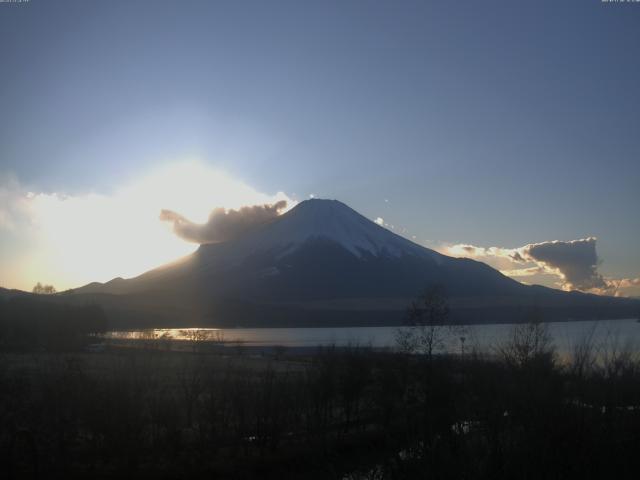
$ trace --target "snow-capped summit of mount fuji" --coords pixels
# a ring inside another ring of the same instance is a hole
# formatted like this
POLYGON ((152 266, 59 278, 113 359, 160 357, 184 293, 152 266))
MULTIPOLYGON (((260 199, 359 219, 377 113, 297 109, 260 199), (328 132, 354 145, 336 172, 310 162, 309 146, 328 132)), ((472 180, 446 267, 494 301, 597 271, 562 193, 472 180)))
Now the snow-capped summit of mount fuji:
POLYGON ((437 252, 427 249, 408 240, 371 221, 338 200, 310 199, 302 202, 286 213, 249 235, 236 240, 237 248, 250 252, 266 251, 280 249, 282 254, 288 254, 303 246, 309 241, 322 240, 337 244, 357 257, 370 256, 378 257, 382 256, 391 257, 411 256, 428 257, 437 262, 441 262, 443 256, 437 252))

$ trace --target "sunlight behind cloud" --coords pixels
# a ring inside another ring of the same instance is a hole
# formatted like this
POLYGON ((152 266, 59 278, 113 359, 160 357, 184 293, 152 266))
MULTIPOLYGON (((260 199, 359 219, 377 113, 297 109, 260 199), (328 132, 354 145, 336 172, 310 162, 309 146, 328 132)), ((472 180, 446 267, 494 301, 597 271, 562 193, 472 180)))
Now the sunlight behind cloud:
POLYGON ((130 277, 195 251, 197 247, 178 238, 167 224, 158 219, 161 209, 167 208, 182 212, 197 221, 205 221, 214 207, 237 208, 247 205, 270 203, 290 199, 282 192, 272 195, 263 194, 229 175, 195 161, 170 165, 160 169, 119 189, 112 195, 91 194, 82 196, 22 192, 21 201, 29 202, 30 235, 35 237, 36 250, 29 253, 28 271, 21 271, 24 284, 15 286, 26 288, 38 281, 53 283, 59 290, 82 285, 92 281, 106 281, 117 276, 130 277))

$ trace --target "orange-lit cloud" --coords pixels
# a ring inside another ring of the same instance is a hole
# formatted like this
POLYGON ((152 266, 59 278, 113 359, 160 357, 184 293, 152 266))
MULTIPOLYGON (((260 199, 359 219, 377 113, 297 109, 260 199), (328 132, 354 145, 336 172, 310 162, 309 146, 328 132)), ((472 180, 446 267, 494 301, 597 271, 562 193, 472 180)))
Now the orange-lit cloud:
POLYGON ((605 277, 597 271, 600 263, 596 250, 596 237, 566 241, 557 240, 530 244, 518 248, 482 247, 466 244, 447 245, 439 250, 443 253, 453 256, 473 258, 487 263, 500 270, 503 274, 516 278, 547 276, 555 279, 555 285, 565 290, 579 290, 593 293, 613 295, 624 295, 624 290, 640 286, 640 278, 632 279, 614 279, 605 277))

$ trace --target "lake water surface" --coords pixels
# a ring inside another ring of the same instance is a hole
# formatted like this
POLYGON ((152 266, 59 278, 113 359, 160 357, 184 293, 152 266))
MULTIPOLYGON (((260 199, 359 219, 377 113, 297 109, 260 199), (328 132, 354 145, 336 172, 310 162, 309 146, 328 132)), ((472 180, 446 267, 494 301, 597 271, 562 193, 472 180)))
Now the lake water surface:
MULTIPOLYGON (((294 348, 324 346, 346 346, 351 345, 370 346, 376 348, 395 348, 398 327, 348 327, 332 328, 244 328, 222 329, 162 329, 116 332, 107 333, 107 339, 119 340, 149 340, 165 338, 177 341, 199 340, 219 343, 223 345, 241 345, 249 347, 274 347, 278 346, 294 348)), ((557 350, 561 354, 571 352, 576 345, 589 338, 596 347, 604 346, 629 349, 640 352, 640 323, 635 319, 618 320, 555 322, 547 323, 550 335, 557 350)), ((488 352, 509 339, 515 326, 514 324, 486 324, 482 325, 465 326, 452 331, 444 327, 441 331, 444 341, 444 352, 461 352, 463 345, 466 352, 474 349, 484 352, 488 352)))

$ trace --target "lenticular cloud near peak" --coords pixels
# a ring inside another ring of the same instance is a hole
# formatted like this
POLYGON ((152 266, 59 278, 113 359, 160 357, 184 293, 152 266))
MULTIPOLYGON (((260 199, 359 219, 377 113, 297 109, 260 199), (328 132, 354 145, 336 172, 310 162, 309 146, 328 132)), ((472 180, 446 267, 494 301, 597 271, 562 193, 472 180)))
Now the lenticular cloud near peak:
POLYGON ((282 200, 272 204, 246 206, 236 210, 232 209, 216 208, 211 212, 206 223, 200 224, 192 222, 180 214, 171 210, 163 209, 160 214, 160 220, 173 223, 173 230, 178 236, 187 241, 202 244, 219 243, 228 241, 236 238, 252 228, 266 223, 278 217, 287 207, 287 200, 282 200))

